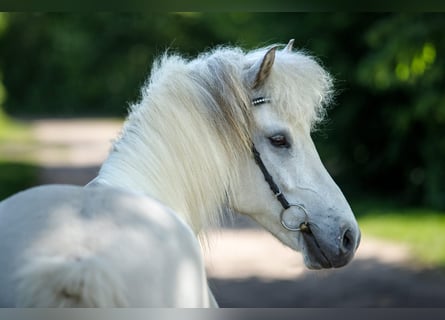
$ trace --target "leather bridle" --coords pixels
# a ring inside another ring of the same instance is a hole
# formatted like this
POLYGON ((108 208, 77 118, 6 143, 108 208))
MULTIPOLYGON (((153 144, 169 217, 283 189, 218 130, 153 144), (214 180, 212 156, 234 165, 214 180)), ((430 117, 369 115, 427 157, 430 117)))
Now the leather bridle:
MULTIPOLYGON (((293 231, 299 231, 305 233, 311 233, 311 231, 308 220, 308 213, 306 209, 303 204, 294 203, 290 203, 275 182, 272 176, 267 169, 262 160, 260 154, 252 142, 252 150, 255 161, 262 173, 271 190, 283 208, 280 214, 280 220, 282 225, 286 230, 293 231), (292 207, 296 207, 305 213, 305 221, 300 224, 299 227, 294 227, 290 226, 286 223, 284 219, 284 215, 285 211, 292 207)), ((272 101, 268 98, 260 97, 252 100, 253 106, 257 106, 272 101)))

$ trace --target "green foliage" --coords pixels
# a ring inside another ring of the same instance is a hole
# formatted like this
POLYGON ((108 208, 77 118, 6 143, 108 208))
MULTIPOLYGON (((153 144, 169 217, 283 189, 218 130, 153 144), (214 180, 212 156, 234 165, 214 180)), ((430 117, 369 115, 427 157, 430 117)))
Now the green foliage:
POLYGON ((362 164, 368 167, 369 173, 363 177, 363 181, 379 188, 379 181, 386 183, 389 179, 393 180, 389 185, 387 192, 403 194, 405 201, 410 200, 414 203, 423 203, 439 209, 445 209, 445 117, 445 97, 443 93, 445 62, 442 55, 445 50, 444 32, 445 22, 443 14, 399 14, 388 16, 375 22, 365 33, 365 39, 368 49, 358 64, 356 82, 362 85, 372 96, 364 105, 366 109, 366 117, 368 121, 375 121, 375 125, 369 125, 360 120, 360 125, 366 130, 375 127, 372 132, 357 131, 363 150, 356 149, 358 159, 361 153, 368 155, 362 164))
POLYGON ((434 208, 445 209, 445 102, 444 87, 445 15, 440 13, 407 13, 399 14, 377 13, 200 13, 110 14, 33 14, 16 13, 0 15, 0 68, 4 89, 4 108, 9 114, 25 116, 125 115, 128 103, 138 99, 140 87, 146 79, 152 60, 167 48, 192 56, 217 44, 233 44, 248 48, 296 39, 296 46, 316 55, 336 78, 337 95, 335 106, 330 112, 329 120, 314 136, 322 158, 326 160, 326 166, 348 195, 372 193, 401 200, 408 204, 423 204, 434 208))
POLYGON ((7 86, 9 97, 5 105, 6 111, 16 115, 27 115, 31 114, 56 116, 79 115, 125 115, 128 102, 138 99, 140 88, 147 76, 153 58, 169 47, 179 47, 186 52, 194 51, 195 46, 201 49, 208 43, 198 39, 209 39, 205 28, 198 27, 193 18, 184 15, 164 14, 146 16, 134 14, 14 14, 10 15, 8 31, 0 41, 0 45, 3 49, 1 65, 4 75, 4 81, 7 86))
POLYGON ((35 166, 30 164, 13 162, 3 161, 0 158, 0 201, 18 192, 33 186, 37 184, 37 176, 38 168, 35 166))

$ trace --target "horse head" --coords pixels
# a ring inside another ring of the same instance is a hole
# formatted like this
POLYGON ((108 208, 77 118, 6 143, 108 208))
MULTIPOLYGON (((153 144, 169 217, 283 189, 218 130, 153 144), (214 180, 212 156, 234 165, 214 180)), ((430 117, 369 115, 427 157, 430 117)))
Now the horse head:
POLYGON ((360 241, 360 230, 349 205, 341 191, 322 164, 311 137, 311 132, 316 122, 322 118, 324 107, 332 91, 332 81, 328 73, 312 58, 292 50, 293 39, 282 51, 274 47, 252 53, 245 69, 245 81, 250 90, 253 122, 252 129, 252 155, 246 162, 240 173, 241 179, 234 193, 233 207, 236 211, 249 215, 287 245, 294 249, 302 252, 306 266, 313 269, 340 267, 346 264, 352 259, 360 241))

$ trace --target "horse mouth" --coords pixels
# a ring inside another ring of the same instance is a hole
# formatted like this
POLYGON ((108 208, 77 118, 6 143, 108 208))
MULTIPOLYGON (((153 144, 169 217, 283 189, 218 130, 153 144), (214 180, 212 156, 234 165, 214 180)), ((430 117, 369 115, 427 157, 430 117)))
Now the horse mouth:
POLYGON ((319 244, 313 233, 302 233, 304 241, 306 246, 304 261, 307 268, 315 270, 322 269, 328 269, 333 267, 332 263, 328 258, 319 244))

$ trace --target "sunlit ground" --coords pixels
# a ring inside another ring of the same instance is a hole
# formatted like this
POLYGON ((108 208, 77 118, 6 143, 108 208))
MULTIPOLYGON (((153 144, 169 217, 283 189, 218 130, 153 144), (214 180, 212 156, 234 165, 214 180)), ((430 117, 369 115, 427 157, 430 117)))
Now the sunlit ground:
MULTIPOLYGON (((282 244, 268 232, 252 224, 251 228, 215 230, 209 233, 210 249, 205 251, 208 272, 211 277, 222 279, 238 279, 255 277, 270 281, 275 280, 290 280, 305 276, 323 277, 333 271, 309 271, 304 265, 302 255, 282 244)), ((373 261, 383 265, 411 265, 414 270, 417 266, 412 261, 412 256, 408 246, 394 242, 383 241, 369 235, 366 231, 363 236, 362 243, 357 252, 355 260, 366 261, 373 261)))

